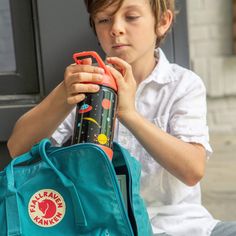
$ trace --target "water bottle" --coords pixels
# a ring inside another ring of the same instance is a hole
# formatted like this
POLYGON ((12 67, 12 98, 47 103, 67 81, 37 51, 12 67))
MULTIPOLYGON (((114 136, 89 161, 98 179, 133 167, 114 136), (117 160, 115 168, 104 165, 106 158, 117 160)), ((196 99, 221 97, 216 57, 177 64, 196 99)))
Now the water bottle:
POLYGON ((89 57, 93 57, 97 62, 99 67, 103 68, 105 73, 104 73, 102 81, 97 83, 100 87, 99 91, 95 93, 87 93, 84 100, 77 104, 76 110, 76 114, 74 126, 74 133, 72 139, 72 144, 83 143, 94 143, 98 145, 105 151, 111 161, 113 155, 112 146, 113 140, 115 119, 117 102, 117 86, 115 80, 106 66, 100 57, 96 52, 92 51, 88 51, 86 52, 76 53, 72 56, 77 64, 81 64, 81 60, 79 58, 89 57))

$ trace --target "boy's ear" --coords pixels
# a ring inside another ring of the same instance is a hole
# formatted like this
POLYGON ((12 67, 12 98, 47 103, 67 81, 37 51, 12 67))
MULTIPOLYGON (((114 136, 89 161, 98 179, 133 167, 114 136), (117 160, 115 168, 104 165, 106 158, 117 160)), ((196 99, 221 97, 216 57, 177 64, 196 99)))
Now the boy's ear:
POLYGON ((158 36, 162 36, 167 32, 171 25, 173 20, 173 13, 169 10, 167 10, 162 16, 159 22, 158 21, 156 32, 158 36))

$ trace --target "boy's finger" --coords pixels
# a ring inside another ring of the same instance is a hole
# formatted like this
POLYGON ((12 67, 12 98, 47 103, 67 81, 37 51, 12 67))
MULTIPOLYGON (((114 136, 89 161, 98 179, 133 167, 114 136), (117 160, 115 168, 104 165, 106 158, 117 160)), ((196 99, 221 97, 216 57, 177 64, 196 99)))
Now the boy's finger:
POLYGON ((117 70, 111 66, 107 65, 107 67, 115 79, 118 86, 118 89, 122 84, 123 82, 124 84, 124 78, 122 74, 117 70))
POLYGON ((81 60, 81 64, 86 65, 92 65, 92 59, 90 58, 86 58, 81 60))
POLYGON ((73 84, 70 89, 70 94, 77 95, 77 94, 86 93, 94 93, 98 91, 99 91, 100 88, 99 85, 93 84, 73 84))
POLYGON ((67 99, 67 103, 71 105, 77 104, 78 103, 85 99, 85 94, 76 94, 78 95, 68 97, 67 99))
POLYGON ((82 72, 78 72, 80 73, 75 73, 71 75, 69 81, 68 79, 68 84, 81 83, 100 83, 103 79, 103 75, 95 73, 90 73, 82 72))
MULTIPOLYGON (((75 64, 71 64, 71 65, 67 67, 66 72, 67 73, 74 73, 81 72, 96 73, 103 74, 105 73, 103 68, 101 68, 97 66, 93 66, 89 64, 79 64, 81 65, 75 64)), ((87 63, 86 61, 85 63, 87 63)))
POLYGON ((113 65, 118 68, 118 69, 123 76, 125 76, 126 73, 130 73, 132 72, 132 68, 130 64, 123 60, 117 57, 108 57, 107 60, 107 62, 113 65))

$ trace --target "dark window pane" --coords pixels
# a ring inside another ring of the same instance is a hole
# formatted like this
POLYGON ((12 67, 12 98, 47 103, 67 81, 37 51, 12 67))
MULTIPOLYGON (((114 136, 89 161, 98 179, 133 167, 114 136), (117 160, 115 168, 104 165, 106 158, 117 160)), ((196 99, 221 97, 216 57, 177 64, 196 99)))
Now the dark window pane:
POLYGON ((13 41, 12 26, 10 11, 9 6, 9 0, 1 0, 0 3, 0 73, 3 72, 8 72, 15 71, 16 69, 16 65, 15 58, 13 41))

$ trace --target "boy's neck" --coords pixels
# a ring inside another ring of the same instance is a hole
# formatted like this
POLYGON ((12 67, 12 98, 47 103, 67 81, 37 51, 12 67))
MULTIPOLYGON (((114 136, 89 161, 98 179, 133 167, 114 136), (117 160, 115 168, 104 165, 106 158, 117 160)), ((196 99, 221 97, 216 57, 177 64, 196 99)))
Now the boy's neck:
POLYGON ((135 63, 135 62, 132 64, 132 68, 133 74, 137 84, 138 85, 143 81, 151 74, 155 67, 158 62, 157 57, 156 59, 154 55, 152 56, 154 57, 150 57, 150 58, 147 62, 146 58, 145 60, 140 60, 135 63))

